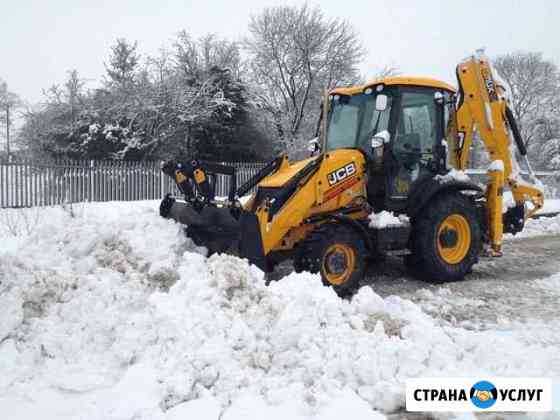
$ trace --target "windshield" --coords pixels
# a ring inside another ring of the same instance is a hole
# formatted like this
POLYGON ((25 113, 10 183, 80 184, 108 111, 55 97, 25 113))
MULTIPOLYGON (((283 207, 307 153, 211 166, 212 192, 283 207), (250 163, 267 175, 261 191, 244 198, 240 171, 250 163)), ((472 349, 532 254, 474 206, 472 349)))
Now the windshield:
POLYGON ((376 111, 375 106, 376 94, 360 94, 351 96, 339 95, 335 95, 330 103, 329 122, 327 134, 327 151, 345 148, 359 148, 368 154, 371 152, 371 137, 378 132, 388 129, 389 118, 391 105, 391 96, 388 97, 388 103, 385 111, 376 111))

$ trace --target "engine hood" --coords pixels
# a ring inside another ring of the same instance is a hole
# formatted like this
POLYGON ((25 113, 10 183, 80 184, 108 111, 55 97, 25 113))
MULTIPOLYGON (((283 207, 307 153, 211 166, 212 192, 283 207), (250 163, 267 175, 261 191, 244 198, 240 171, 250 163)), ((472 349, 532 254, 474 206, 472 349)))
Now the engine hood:
POLYGON ((259 183, 259 187, 270 188, 277 188, 283 186, 309 163, 318 157, 313 157, 307 159, 295 162, 280 168, 274 173, 264 179, 259 183))

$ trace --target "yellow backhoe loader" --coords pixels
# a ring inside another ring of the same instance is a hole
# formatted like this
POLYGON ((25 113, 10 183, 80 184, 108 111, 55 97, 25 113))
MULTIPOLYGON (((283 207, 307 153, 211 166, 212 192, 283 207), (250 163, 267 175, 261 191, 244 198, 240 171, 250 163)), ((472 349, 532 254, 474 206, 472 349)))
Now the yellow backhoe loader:
POLYGON ((234 251, 265 271, 270 271, 282 260, 292 259, 296 270, 320 273, 324 282, 341 294, 350 292, 364 275, 368 261, 390 251, 401 250, 413 274, 429 281, 440 282, 460 280, 472 269, 484 247, 494 256, 501 256, 502 236, 504 232, 516 233, 523 229, 525 220, 543 206, 543 192, 526 161, 529 182, 522 177, 516 154, 526 159, 527 152, 508 104, 506 87, 483 52, 479 51, 456 66, 458 89, 438 80, 416 77, 387 77, 359 86, 334 89, 326 95, 322 114, 319 150, 308 159, 291 163, 285 155, 273 160, 249 181, 237 188, 234 167, 204 163, 195 160, 165 162, 161 169, 174 179, 184 196, 182 201, 168 195, 161 203, 160 214, 185 224, 187 233, 197 244, 207 246, 210 252, 234 251), (491 160, 487 185, 481 186, 460 175, 466 167, 474 130, 478 131, 491 160), (229 197, 220 200, 215 198, 214 189, 217 173, 231 177, 229 197), (384 211, 400 216, 401 224, 371 224, 369 216, 384 211), (506 184, 511 190, 516 205, 503 212, 503 192, 506 184), (250 199, 242 204, 239 199, 254 189, 250 199))

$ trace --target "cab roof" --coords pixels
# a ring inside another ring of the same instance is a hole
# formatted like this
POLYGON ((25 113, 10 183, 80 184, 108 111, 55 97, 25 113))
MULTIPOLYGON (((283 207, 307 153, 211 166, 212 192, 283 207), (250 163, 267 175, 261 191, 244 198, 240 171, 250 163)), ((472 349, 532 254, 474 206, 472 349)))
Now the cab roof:
POLYGON ((431 78, 422 77, 394 76, 393 77, 379 78, 366 83, 367 84, 348 87, 335 88, 330 93, 334 94, 338 93, 344 95, 354 95, 362 92, 367 88, 382 84, 387 85, 398 85, 421 86, 436 88, 446 90, 452 92, 456 92, 456 90, 453 86, 442 81, 431 78))

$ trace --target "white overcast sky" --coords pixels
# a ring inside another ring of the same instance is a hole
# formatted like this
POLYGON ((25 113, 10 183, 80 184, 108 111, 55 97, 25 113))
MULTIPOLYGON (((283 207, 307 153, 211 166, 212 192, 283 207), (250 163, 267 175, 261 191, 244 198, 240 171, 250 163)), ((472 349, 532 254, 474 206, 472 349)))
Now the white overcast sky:
MULTIPOLYGON (((41 89, 63 81, 68 70, 77 68, 82 77, 93 80, 88 84, 92 88, 102 77, 110 47, 119 36, 138 42, 140 53, 153 54, 180 30, 185 29, 196 37, 210 32, 234 40, 240 40, 246 35, 249 17, 268 6, 300 3, 293 0, 206 0, 0 0, 0 78, 8 82, 10 89, 30 102, 41 101, 41 89)), ((487 54, 492 55, 518 50, 539 51, 560 65, 560 0, 489 0, 485 1, 433 0, 412 1, 396 0, 329 0, 309 3, 320 5, 326 15, 347 19, 355 26, 368 50, 360 69, 368 77, 385 64, 398 66, 403 73, 431 76, 454 83, 454 67, 458 61, 480 47, 486 47, 487 54)))

